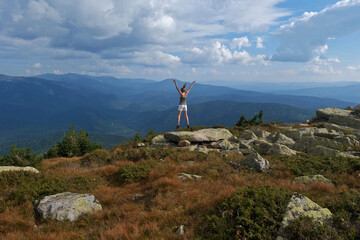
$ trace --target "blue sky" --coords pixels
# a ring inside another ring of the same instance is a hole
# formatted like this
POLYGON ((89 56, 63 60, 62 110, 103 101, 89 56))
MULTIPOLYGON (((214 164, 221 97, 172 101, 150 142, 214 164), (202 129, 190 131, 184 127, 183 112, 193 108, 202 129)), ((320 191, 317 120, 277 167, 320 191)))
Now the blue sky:
POLYGON ((0 0, 0 74, 29 76, 46 73, 60 74, 69 72, 99 76, 108 75, 119 77, 158 79, 177 78, 182 80, 215 83, 240 83, 244 81, 276 82, 319 81, 360 81, 360 0, 327 1, 322 0, 174 0, 76 0, 0 0))

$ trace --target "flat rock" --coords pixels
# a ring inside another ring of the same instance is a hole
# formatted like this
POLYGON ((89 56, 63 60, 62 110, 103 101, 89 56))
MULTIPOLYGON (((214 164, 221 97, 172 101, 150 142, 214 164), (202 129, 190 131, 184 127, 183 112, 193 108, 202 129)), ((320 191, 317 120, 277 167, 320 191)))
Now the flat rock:
POLYGON ((283 134, 278 132, 278 134, 277 132, 273 138, 273 143, 275 143, 285 145, 290 147, 294 145, 295 143, 295 141, 291 138, 290 138, 283 134))
POLYGON ((307 184, 312 183, 322 183, 331 184, 332 182, 328 179, 326 178, 322 175, 309 175, 307 176, 303 176, 297 177, 293 180, 296 181, 294 182, 307 184))
POLYGON ((259 172, 263 172, 269 169, 270 165, 268 161, 262 157, 257 153, 253 153, 246 156, 238 162, 243 166, 245 166, 251 169, 253 169, 259 172))
POLYGON ((156 136, 151 140, 151 144, 153 145, 164 146, 170 145, 170 144, 165 138, 163 134, 156 136))
POLYGON ((346 126, 357 129, 360 129, 360 119, 352 115, 352 110, 346 110, 335 108, 326 108, 324 109, 320 109, 316 111, 316 117, 312 120, 315 121, 320 121, 332 123, 343 126, 346 126))
POLYGON ((169 141, 178 142, 182 140, 187 140, 191 142, 205 142, 218 141, 224 139, 228 139, 232 137, 233 136, 229 130, 220 128, 212 129, 213 128, 209 129, 203 129, 196 131, 190 132, 192 131, 175 131, 169 132, 164 134, 164 138, 169 141))
POLYGON ((42 218, 47 218, 59 220, 66 220, 73 221, 77 219, 80 215, 102 209, 101 204, 97 201, 93 195, 87 194, 80 194, 68 192, 47 196, 43 199, 42 199, 36 209, 39 214, 42 218))
POLYGON ((39 173, 40 172, 36 169, 32 167, 27 166, 27 167, 10 166, 0 166, 0 172, 7 171, 26 171, 35 173, 39 173))

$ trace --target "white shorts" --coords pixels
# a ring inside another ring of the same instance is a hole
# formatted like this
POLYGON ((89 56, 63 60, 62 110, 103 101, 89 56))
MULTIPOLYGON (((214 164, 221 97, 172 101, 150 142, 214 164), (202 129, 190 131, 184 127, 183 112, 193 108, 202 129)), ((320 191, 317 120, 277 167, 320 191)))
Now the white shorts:
POLYGON ((178 110, 179 111, 184 111, 182 110, 187 111, 187 105, 179 105, 178 110))

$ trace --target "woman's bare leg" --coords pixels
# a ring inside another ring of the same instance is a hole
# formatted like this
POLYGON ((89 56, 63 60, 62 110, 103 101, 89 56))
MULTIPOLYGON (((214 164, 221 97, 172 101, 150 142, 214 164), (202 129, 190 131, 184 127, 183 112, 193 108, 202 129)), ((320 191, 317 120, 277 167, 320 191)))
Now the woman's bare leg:
POLYGON ((187 122, 188 127, 189 125, 189 119, 187 113, 187 112, 188 111, 184 110, 184 114, 187 122))
POLYGON ((178 111, 178 122, 177 124, 179 127, 180 123, 181 111, 178 111))

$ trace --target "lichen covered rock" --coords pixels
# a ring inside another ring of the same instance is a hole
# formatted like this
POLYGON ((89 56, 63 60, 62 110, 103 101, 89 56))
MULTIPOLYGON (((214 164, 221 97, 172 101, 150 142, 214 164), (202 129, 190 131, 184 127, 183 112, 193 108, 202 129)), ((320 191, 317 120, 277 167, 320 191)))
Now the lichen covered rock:
POLYGON ((331 184, 332 182, 328 179, 326 178, 322 175, 309 175, 307 176, 303 176, 297 177, 293 180, 296 181, 294 182, 307 184, 312 183, 322 183, 331 184))
POLYGON ((218 141, 224 139, 228 139, 232 137, 233 136, 229 130, 222 128, 217 128, 215 129, 209 128, 207 129, 203 129, 196 131, 190 132, 192 131, 172 131, 164 134, 164 138, 169 141, 178 142, 183 140, 187 140, 191 142, 205 142, 218 141))
POLYGON ((32 167, 26 166, 28 167, 24 167, 10 166, 0 166, 0 172, 7 171, 26 171, 34 173, 38 173, 40 172, 36 169, 32 167))
POLYGON ((295 150, 293 150, 286 146, 281 144, 273 144, 271 148, 265 153, 268 155, 283 155, 292 156, 297 154, 295 150))
POLYGON ((80 194, 68 192, 47 196, 43 199, 42 199, 36 209, 39 214, 42 218, 47 218, 59 220, 66 220, 73 221, 77 219, 80 215, 102 209, 101 204, 97 201, 93 195, 87 194, 80 194))

